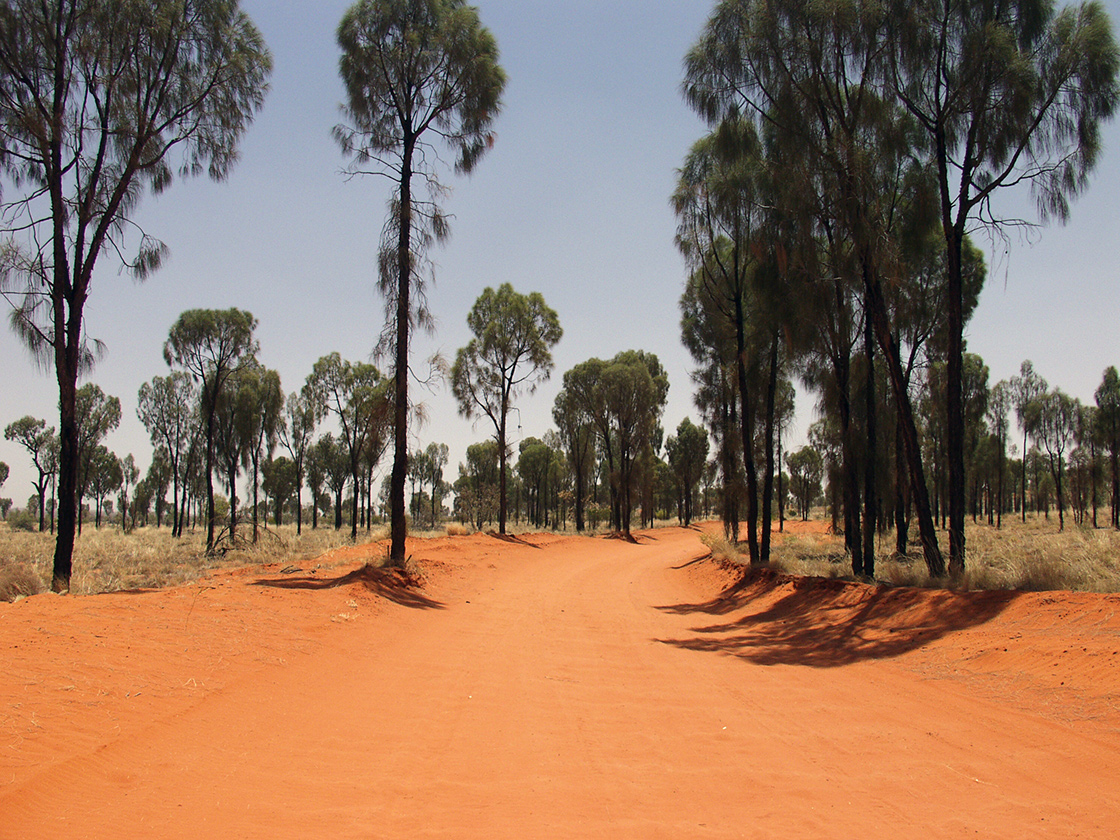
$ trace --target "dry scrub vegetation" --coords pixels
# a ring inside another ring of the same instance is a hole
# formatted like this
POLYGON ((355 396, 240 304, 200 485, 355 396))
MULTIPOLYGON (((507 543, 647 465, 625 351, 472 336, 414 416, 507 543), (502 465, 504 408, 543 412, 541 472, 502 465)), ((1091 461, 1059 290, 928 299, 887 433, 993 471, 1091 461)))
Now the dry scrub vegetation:
MULTIPOLYGON (((280 562, 297 562, 349 543, 349 529, 336 531, 332 528, 306 529, 298 537, 293 525, 261 531, 256 545, 249 544, 208 557, 199 533, 189 533, 183 538, 172 538, 170 528, 143 528, 126 535, 113 526, 98 530, 87 526, 75 543, 72 591, 77 594, 174 586, 192 581, 211 569, 280 562)), ((11 530, 0 522, 0 602, 44 591, 49 582, 55 542, 52 534, 11 530)), ((367 539, 380 539, 384 534, 374 531, 367 539)))
MULTIPOLYGON (((1054 520, 1028 518, 1027 523, 1008 518, 1002 529, 969 523, 965 528, 968 553, 966 573, 961 581, 930 580, 919 547, 912 542, 909 557, 895 556, 893 532, 883 535, 878 542, 875 580, 891 585, 933 587, 951 586, 962 589, 1061 590, 1096 592, 1120 592, 1120 532, 1108 528, 1070 527, 1060 533, 1054 520)), ((851 563, 845 554, 842 536, 820 533, 774 534, 770 567, 791 575, 852 578, 851 563)), ((713 534, 704 536, 714 556, 744 563, 742 555, 721 536, 713 534)))
MULTIPOLYGON (((1054 521, 1007 519, 1002 530, 971 523, 967 529, 968 567, 963 581, 930 580, 919 552, 912 547, 910 557, 894 557, 893 533, 879 539, 875 580, 889 585, 977 589, 1060 590, 1120 593, 1120 531, 1072 527, 1060 533, 1054 521)), ((144 528, 125 535, 118 528, 86 529, 76 544, 72 591, 78 594, 163 587, 185 584, 213 569, 284 562, 298 562, 349 544, 349 529, 306 529, 297 537, 294 526, 262 530, 258 542, 207 558, 198 533, 176 540, 168 528, 144 528)), ((0 522, 0 602, 43 592, 49 580, 55 540, 50 534, 10 529, 0 522)), ((840 536, 822 533, 774 533, 770 567, 791 575, 851 578, 851 568, 840 536)), ((715 531, 701 535, 715 557, 742 564, 744 556, 715 531)), ((417 537, 460 536, 474 532, 471 528, 452 523, 442 530, 417 533, 417 537)), ((386 534, 376 531, 359 535, 361 543, 385 538, 386 534)))

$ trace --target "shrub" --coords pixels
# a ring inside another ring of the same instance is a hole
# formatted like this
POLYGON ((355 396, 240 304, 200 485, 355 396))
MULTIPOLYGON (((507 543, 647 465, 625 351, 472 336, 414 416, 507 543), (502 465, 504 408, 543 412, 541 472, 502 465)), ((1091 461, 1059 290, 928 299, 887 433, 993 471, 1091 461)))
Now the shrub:
POLYGON ((28 567, 22 564, 0 565, 0 601, 10 602, 22 597, 42 593, 45 589, 42 580, 28 567))
POLYGON ((38 517, 27 510, 18 510, 9 514, 6 521, 10 530, 16 530, 30 532, 36 531, 38 527, 38 517))

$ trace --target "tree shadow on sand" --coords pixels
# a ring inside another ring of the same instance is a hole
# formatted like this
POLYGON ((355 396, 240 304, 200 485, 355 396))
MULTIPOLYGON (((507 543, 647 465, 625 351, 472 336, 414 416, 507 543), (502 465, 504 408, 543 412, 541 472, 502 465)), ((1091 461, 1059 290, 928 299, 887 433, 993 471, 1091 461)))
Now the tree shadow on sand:
POLYGON ((984 624, 999 615, 1017 596, 1014 592, 963 592, 868 585, 839 580, 787 577, 766 569, 748 573, 744 578, 708 602, 656 607, 669 614, 724 616, 727 621, 689 628, 694 637, 656 640, 682 649, 731 655, 761 665, 801 665, 826 668, 898 656, 953 633, 984 624))
POLYGON ((418 581, 399 569, 376 567, 368 564, 349 573, 336 577, 307 576, 278 578, 261 578, 251 585, 290 590, 323 590, 351 586, 359 586, 380 597, 405 607, 416 609, 444 609, 445 605, 420 593, 418 589, 418 581))

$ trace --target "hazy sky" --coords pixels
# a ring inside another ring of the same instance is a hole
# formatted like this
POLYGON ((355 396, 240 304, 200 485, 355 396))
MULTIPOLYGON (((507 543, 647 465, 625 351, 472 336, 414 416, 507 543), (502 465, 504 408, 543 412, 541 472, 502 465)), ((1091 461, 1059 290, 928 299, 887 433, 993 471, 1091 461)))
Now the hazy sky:
MULTIPOLYGON (((517 402, 512 443, 551 427, 551 407, 563 372, 585 359, 638 348, 657 353, 670 376, 669 404, 662 422, 668 435, 687 414, 693 416, 690 358, 680 343, 678 302, 686 270, 673 244, 675 222, 668 200, 687 149, 705 130, 679 96, 682 60, 713 7, 711 0, 537 2, 533 0, 479 0, 480 17, 498 41, 508 81, 494 147, 468 179, 442 173, 452 192, 444 208, 454 215, 451 241, 433 254, 438 276, 429 296, 438 332, 414 342, 414 367, 437 350, 450 359, 470 338, 465 316, 483 288, 508 282, 521 292, 539 291, 558 313, 565 335, 555 350, 553 379, 517 402)), ((350 0, 284 3, 241 0, 272 50, 275 68, 265 106, 243 141, 241 161, 227 182, 181 181, 157 199, 145 198, 136 220, 171 248, 171 259, 148 283, 137 286, 104 257, 86 309, 87 329, 109 348, 89 379, 122 400, 122 424, 105 442, 121 457, 131 452, 146 470, 152 448, 135 412, 139 385, 167 372, 160 350, 172 323, 185 309, 240 307, 257 316, 262 362, 280 372, 286 393, 300 388, 316 359, 335 350, 351 360, 367 360, 383 323, 383 304, 374 290, 375 251, 385 216, 389 184, 381 178, 343 178, 343 158, 330 135, 343 97, 334 32, 350 0)), ((1120 361, 1113 321, 1120 309, 1120 212, 1120 127, 1107 127, 1106 150, 1089 190, 1075 205, 1069 227, 1047 227, 1005 246, 977 240, 990 253, 989 280, 968 331, 969 349, 985 358, 993 382, 1013 376, 1027 357, 1051 384, 1089 402, 1106 366, 1120 361)), ((52 374, 37 370, 9 330, 0 330, 0 427, 28 413, 57 426, 57 387, 52 374)), ((432 419, 413 433, 412 449, 443 441, 452 448, 446 479, 453 480, 467 445, 492 434, 492 427, 460 418, 447 386, 423 395, 432 419)), ((1 493, 22 506, 33 491, 30 461, 23 449, 0 438, 0 459, 12 467, 1 493)), ((815 418, 811 397, 801 396, 797 435, 815 418)), ((1120 0, 1106 0, 1113 21, 1120 20, 1120 0)))

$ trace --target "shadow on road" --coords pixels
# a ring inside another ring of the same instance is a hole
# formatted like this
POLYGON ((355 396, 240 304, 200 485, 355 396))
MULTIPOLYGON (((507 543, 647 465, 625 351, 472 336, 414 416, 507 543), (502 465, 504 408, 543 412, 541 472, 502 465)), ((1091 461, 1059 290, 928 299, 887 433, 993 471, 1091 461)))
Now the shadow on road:
POLYGON ((831 667, 897 656, 950 634, 984 624, 999 615, 1016 597, 1016 592, 966 592, 878 586, 830 579, 788 577, 767 569, 754 571, 707 603, 665 605, 657 608, 669 614, 720 616, 728 620, 689 628, 693 635, 682 638, 664 638, 657 641, 683 649, 732 655, 756 664, 831 667))
POLYGON ((367 565, 339 577, 327 577, 309 576, 259 579, 252 584, 257 586, 291 590, 324 590, 354 585, 402 606, 417 609, 444 609, 446 605, 422 594, 418 589, 418 582, 399 569, 389 569, 367 565))

